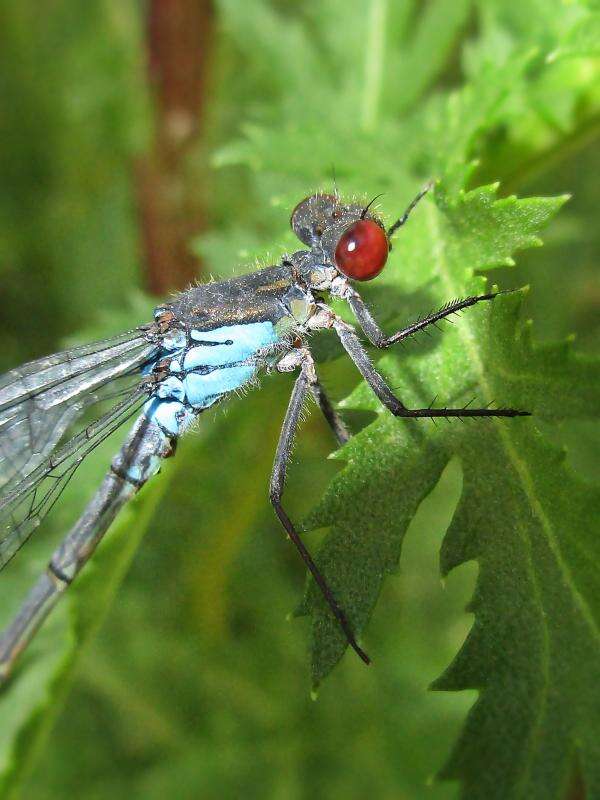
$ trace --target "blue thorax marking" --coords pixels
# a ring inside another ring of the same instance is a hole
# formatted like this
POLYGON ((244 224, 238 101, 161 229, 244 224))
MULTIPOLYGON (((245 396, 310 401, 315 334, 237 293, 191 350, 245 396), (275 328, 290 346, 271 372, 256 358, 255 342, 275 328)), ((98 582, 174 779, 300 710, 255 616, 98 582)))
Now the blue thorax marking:
POLYGON ((272 322, 266 321, 220 327, 209 331, 191 330, 189 339, 198 344, 189 344, 183 331, 175 331, 164 337, 159 361, 172 356, 169 368, 170 374, 158 386, 152 398, 145 404, 144 413, 168 436, 179 436, 192 421, 196 412, 209 407, 223 395, 239 388, 253 378, 257 368, 254 356, 278 342, 279 337, 272 322))

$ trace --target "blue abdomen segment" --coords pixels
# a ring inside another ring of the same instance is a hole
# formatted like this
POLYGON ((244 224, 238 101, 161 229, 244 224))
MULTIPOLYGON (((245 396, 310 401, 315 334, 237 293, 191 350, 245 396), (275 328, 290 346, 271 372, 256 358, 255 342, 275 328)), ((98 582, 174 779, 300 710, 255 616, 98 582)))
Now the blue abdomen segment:
POLYGON ((193 420, 194 414, 192 410, 180 401, 154 397, 146 402, 144 409, 146 416, 160 427, 160 429, 171 437, 178 437, 193 420))
POLYGON ((241 387, 253 378, 257 369, 257 355, 277 343, 279 338, 271 321, 225 326, 208 331, 191 330, 189 338, 170 334, 160 358, 170 357, 169 375, 158 385, 153 395, 144 407, 144 414, 159 426, 167 437, 178 437, 189 426, 199 411, 209 407, 224 395, 241 387))
POLYGON ((236 390, 252 379, 257 367, 253 365, 238 365, 215 369, 207 374, 189 373, 184 380, 185 392, 189 403, 194 407, 199 409, 207 407, 224 394, 236 390))

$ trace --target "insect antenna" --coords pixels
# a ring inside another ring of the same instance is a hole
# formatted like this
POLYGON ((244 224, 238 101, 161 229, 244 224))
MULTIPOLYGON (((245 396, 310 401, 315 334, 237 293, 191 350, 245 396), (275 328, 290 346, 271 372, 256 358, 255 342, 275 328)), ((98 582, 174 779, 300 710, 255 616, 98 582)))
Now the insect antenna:
POLYGON ((387 233, 389 239, 399 228, 405 224, 413 210, 422 199, 434 186, 434 181, 429 181, 411 202, 401 217, 388 228, 387 233))
POLYGON ((367 213, 369 209, 373 204, 375 202, 381 197, 384 196, 384 193, 380 193, 373 198, 364 208, 361 214, 361 219, 365 219, 367 213))

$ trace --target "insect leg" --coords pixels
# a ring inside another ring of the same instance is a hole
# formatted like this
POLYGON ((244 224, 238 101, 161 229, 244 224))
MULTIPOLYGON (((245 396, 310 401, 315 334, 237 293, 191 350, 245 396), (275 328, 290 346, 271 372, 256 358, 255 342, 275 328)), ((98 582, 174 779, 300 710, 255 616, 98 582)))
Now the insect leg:
POLYGON ((310 386, 310 390, 314 397, 337 440, 338 444, 343 445, 348 441, 351 435, 342 419, 333 406, 317 377, 314 382, 310 386))
MULTIPOLYGON (((338 604, 328 584, 316 565, 281 503, 287 468, 294 437, 298 424, 303 404, 311 388, 316 382, 314 363, 307 349, 293 351, 296 362, 295 366, 300 366, 300 373, 296 380, 282 427, 274 461, 269 488, 270 500, 281 523, 300 554, 347 639, 349 644, 366 664, 370 663, 370 659, 357 643, 345 614, 338 604)), ((293 360, 280 367, 281 371, 288 371, 293 368, 293 360)))
POLYGON ((350 289, 346 296, 348 302, 360 326, 371 344, 378 348, 384 349, 414 335, 420 331, 431 325, 435 326, 439 321, 461 311, 482 301, 492 300, 501 292, 496 292, 464 298, 453 301, 437 311, 429 314, 393 334, 386 336, 368 309, 365 303, 356 290, 350 289))
POLYGON ((423 417, 427 418, 440 417, 503 417, 530 416, 529 412, 511 409, 477 408, 435 408, 409 409, 396 397, 381 375, 377 371, 371 362, 367 352, 353 328, 335 316, 331 325, 336 331, 343 346, 372 390, 379 399, 395 416, 408 418, 413 417, 423 417))

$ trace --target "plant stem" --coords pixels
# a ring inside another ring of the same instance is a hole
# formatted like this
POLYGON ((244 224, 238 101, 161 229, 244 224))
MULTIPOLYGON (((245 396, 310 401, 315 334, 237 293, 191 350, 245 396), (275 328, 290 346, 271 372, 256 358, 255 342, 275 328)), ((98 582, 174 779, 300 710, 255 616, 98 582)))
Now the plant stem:
POLYGON ((212 3, 208 0, 150 0, 147 12, 148 77, 154 101, 154 139, 150 151, 137 165, 136 181, 142 240, 146 270, 145 282, 149 292, 161 296, 171 290, 185 288, 198 273, 199 263, 188 249, 189 238, 203 228, 202 188, 190 173, 189 156, 199 139, 206 86, 206 74, 209 61, 213 16, 212 3))

